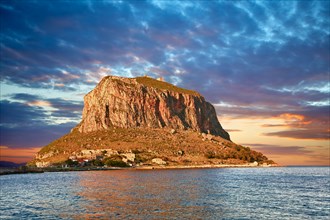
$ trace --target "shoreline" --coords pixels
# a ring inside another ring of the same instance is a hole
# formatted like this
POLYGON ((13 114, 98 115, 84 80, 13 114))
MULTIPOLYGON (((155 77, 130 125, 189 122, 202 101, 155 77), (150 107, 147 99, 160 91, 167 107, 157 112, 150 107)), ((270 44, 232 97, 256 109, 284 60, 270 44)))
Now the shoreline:
POLYGON ((0 176, 2 175, 21 174, 26 174, 30 173, 34 174, 38 173, 57 172, 70 172, 93 171, 97 171, 120 170, 160 170, 183 169, 207 169, 230 168, 266 168, 281 167, 285 167, 279 165, 261 166, 241 165, 243 164, 238 165, 232 164, 204 164, 202 165, 190 165, 164 166, 160 165, 150 166, 125 167, 79 167, 57 168, 50 168, 34 169, 28 170, 6 169, 2 171, 0 169, 0 176))
POLYGON ((1 171, 0 169, 0 176, 3 175, 21 174, 27 174, 31 173, 33 174, 40 173, 44 173, 44 171, 42 170, 29 170, 25 171, 13 169, 13 170, 6 169, 8 170, 1 171))
POLYGON ((206 164, 204 165, 187 165, 169 166, 147 166, 135 167, 132 169, 141 170, 160 169, 198 169, 217 168, 267 168, 280 167, 284 167, 279 165, 267 166, 258 166, 244 165, 226 164, 206 164))

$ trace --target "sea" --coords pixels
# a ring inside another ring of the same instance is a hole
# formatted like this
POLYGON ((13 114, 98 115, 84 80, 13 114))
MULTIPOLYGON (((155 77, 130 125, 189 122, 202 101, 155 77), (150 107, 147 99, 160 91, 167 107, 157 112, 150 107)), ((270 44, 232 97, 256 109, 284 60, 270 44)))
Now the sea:
POLYGON ((138 170, 121 170, 66 172, 50 172, 35 174, 0 175, 0 219, 268 219, 295 219, 299 220, 310 219, 330 219, 330 167, 277 167, 275 168, 233 168, 199 169, 138 170))

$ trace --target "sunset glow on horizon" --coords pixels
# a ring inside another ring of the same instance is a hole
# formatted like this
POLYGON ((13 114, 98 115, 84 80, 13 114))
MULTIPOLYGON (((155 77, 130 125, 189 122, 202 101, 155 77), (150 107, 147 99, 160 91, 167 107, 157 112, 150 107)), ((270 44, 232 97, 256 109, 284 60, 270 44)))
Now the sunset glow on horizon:
POLYGON ((83 106, 83 97, 106 75, 134 77, 147 75, 154 78, 163 77, 167 82, 201 93, 215 108, 222 127, 228 131, 233 142, 259 151, 281 165, 330 165, 329 121, 330 105, 330 1, 324 1, 99 1, 49 1, 34 1, 0 0, 0 64, 1 68, 0 89, 0 160, 20 163, 29 161, 44 146, 67 133, 80 122, 83 106))

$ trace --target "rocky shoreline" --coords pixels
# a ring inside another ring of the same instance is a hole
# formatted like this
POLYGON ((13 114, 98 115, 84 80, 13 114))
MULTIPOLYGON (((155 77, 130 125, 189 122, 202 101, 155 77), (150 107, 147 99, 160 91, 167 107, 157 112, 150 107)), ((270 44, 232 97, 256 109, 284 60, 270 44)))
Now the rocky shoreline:
POLYGON ((17 174, 21 174, 36 173, 44 173, 44 171, 39 169, 33 170, 28 170, 12 169, 3 169, 5 170, 0 170, 0 175, 4 175, 17 174))
MULTIPOLYGON (((279 165, 266 165, 256 166, 246 165, 238 164, 240 165, 230 164, 217 164, 219 165, 211 164, 207 164, 203 165, 187 165, 169 166, 147 166, 137 167, 133 168, 134 169, 140 170, 159 169, 194 169, 213 168, 265 168, 278 167, 282 167, 279 165)), ((133 169, 131 168, 130 168, 127 169, 133 169)))
POLYGON ((29 170, 11 169, 0 170, 0 175, 21 174, 35 173, 56 172, 63 172, 86 171, 96 171, 119 170, 159 170, 182 169, 197 169, 232 168, 264 168, 281 167, 278 165, 261 165, 241 164, 203 164, 199 165, 188 165, 166 166, 159 165, 151 166, 147 166, 125 167, 63 167, 65 168, 59 167, 53 167, 33 169, 29 170))

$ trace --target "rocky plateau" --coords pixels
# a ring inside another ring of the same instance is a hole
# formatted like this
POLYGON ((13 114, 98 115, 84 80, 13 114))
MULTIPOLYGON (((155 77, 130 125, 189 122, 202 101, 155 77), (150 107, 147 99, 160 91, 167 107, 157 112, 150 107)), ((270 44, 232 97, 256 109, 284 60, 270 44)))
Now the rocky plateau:
POLYGON ((214 107, 197 92, 177 87, 169 83, 147 77, 128 78, 113 76, 105 76, 95 88, 84 97, 84 107, 81 122, 67 134, 42 148, 34 160, 28 163, 32 166, 44 167, 58 165, 69 159, 74 161, 83 160, 108 160, 115 158, 120 160, 129 166, 170 166, 189 165, 193 166, 205 164, 250 164, 255 162, 261 164, 274 164, 274 162, 267 159, 264 155, 249 148, 238 145, 232 142, 228 133, 224 130, 219 122, 214 107))

